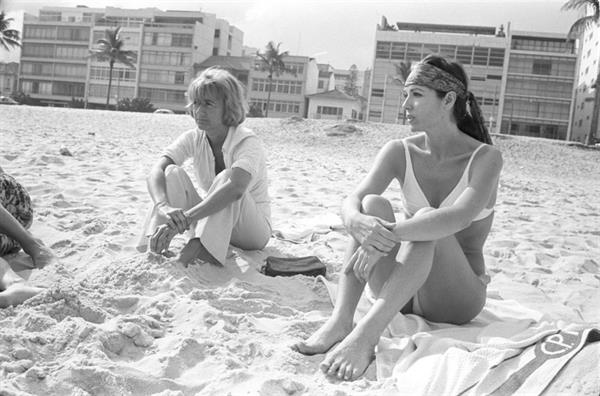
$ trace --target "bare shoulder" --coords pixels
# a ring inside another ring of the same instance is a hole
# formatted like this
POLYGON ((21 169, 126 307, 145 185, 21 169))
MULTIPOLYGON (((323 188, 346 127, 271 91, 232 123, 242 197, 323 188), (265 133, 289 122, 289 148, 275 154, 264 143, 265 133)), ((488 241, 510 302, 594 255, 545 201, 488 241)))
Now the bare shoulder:
POLYGON ((494 165, 502 167, 503 161, 502 154, 500 150, 496 147, 492 145, 485 144, 481 151, 480 156, 483 161, 488 162, 494 165))
POLYGON ((502 170, 503 164, 502 152, 499 149, 492 145, 485 144, 479 151, 473 159, 473 164, 470 171, 474 174, 479 174, 483 178, 497 178, 502 170))

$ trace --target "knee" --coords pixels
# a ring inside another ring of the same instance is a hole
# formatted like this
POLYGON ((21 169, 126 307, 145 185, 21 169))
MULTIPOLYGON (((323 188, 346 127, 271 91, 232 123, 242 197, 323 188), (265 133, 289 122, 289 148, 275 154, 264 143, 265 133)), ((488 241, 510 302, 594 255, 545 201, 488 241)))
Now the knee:
POLYGON ((186 172, 179 166, 174 164, 171 164, 166 167, 164 171, 165 177, 170 179, 171 178, 180 176, 182 172, 186 172))
POLYGON ((435 208, 429 207, 424 207, 420 209, 413 215, 413 217, 417 217, 421 216, 426 213, 431 211, 435 210, 435 208))
POLYGON ((393 209, 390 202, 385 198, 379 195, 369 194, 364 197, 361 203, 362 209, 362 213, 378 217, 390 221, 395 221, 394 216, 393 209))

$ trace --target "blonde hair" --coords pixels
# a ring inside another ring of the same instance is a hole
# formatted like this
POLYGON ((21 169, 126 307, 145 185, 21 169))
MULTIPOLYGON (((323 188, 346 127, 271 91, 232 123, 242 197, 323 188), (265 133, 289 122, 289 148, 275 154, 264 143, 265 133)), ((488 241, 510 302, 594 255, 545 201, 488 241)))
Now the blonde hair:
POLYGON ((187 91, 188 102, 188 107, 192 106, 196 100, 202 100, 208 97, 212 97, 223 100, 224 104, 223 121, 223 125, 236 127, 242 123, 245 119, 247 111, 247 104, 245 98, 245 89, 241 82, 228 71, 217 67, 210 67, 202 72, 197 78, 192 81, 187 91))

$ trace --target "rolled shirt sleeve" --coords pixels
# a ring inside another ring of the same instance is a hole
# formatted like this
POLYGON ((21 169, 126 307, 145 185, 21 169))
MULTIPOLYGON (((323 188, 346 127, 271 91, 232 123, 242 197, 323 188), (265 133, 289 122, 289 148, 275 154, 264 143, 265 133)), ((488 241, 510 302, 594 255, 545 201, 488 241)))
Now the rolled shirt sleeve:
POLYGON ((233 154, 233 161, 230 168, 239 168, 244 170, 250 174, 253 179, 256 177, 259 172, 260 167, 265 161, 265 155, 261 144, 257 136, 249 136, 239 143, 233 154))
POLYGON ((194 155, 194 148, 197 146, 194 141, 197 134, 195 130, 190 130, 185 132, 180 135, 168 146, 163 151, 162 155, 169 157, 176 165, 181 166, 188 158, 192 158, 194 155))

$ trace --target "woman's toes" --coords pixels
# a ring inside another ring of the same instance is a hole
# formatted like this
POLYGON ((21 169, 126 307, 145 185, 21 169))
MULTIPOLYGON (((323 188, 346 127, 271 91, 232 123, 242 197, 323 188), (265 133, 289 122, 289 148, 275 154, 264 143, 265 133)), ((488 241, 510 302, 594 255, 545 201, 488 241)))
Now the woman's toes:
POLYGON ((324 374, 327 374, 329 371, 331 364, 331 363, 330 359, 326 358, 321 362, 319 366, 321 370, 324 374))
POLYGON ((328 375, 333 377, 336 376, 337 376, 338 370, 340 366, 341 363, 339 359, 335 359, 331 364, 328 371, 327 372, 328 375))
POLYGON ((346 364, 344 375, 344 380, 349 381, 353 380, 353 373, 355 370, 350 363, 347 366, 346 364))
POLYGON ((344 380, 347 366, 349 366, 345 362, 341 364, 340 365, 337 371, 337 376, 340 380, 344 380))

